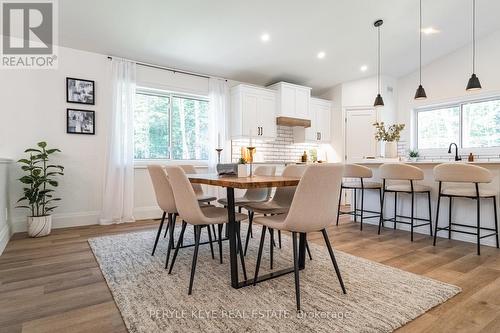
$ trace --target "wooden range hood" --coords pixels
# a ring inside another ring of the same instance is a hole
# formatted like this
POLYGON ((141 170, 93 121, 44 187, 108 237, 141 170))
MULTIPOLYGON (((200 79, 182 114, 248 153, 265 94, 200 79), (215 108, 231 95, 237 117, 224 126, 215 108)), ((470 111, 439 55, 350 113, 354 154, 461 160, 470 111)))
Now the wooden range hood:
POLYGON ((306 128, 311 127, 311 121, 307 119, 293 118, 292 117, 278 116, 276 119, 276 124, 279 125, 293 127, 302 127, 306 128))

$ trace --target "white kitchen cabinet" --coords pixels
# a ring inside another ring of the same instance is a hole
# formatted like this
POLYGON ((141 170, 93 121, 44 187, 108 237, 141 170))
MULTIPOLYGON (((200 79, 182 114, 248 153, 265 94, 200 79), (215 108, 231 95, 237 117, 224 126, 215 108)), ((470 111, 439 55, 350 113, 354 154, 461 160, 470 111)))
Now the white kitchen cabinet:
POLYGON ((231 127, 230 131, 232 139, 254 137, 252 138, 270 140, 276 138, 276 92, 272 90, 248 85, 241 84, 231 89, 231 102, 230 121, 231 127))
POLYGON ((268 87, 269 88, 277 91, 277 109, 276 116, 281 117, 288 117, 310 120, 310 100, 311 88, 283 82, 280 82, 268 87))
POLYGON ((330 143, 331 139, 331 101, 314 98, 311 98, 310 105, 310 111, 311 127, 305 128, 295 127, 293 131, 294 133, 294 143, 300 143, 306 142, 315 143, 330 143))

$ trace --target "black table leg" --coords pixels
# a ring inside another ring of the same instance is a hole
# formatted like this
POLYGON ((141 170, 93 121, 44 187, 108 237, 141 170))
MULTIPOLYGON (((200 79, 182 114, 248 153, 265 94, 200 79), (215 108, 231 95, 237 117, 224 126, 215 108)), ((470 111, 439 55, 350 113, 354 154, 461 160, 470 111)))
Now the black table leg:
POLYGON ((227 189, 227 199, 228 221, 227 228, 229 240, 230 263, 231 277, 231 286, 234 288, 238 288, 238 272, 237 263, 236 230, 235 212, 234 193, 234 189, 229 187, 227 189))
POLYGON ((306 246, 306 233, 300 233, 299 240, 299 269, 303 269, 305 268, 305 264, 306 246))

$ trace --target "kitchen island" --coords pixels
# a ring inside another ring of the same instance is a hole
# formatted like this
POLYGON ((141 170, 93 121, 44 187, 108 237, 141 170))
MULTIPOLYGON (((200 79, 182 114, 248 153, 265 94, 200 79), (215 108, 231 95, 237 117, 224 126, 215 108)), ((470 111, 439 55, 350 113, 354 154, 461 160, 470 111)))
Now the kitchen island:
MULTIPOLYGON (((404 163, 416 166, 424 171, 425 179, 416 183, 431 186, 431 204, 433 230, 435 225, 438 190, 438 182, 434 181, 433 168, 437 165, 443 163, 468 163, 480 166, 490 170, 493 174, 493 181, 488 184, 480 184, 481 188, 495 189, 496 193, 500 193, 500 159, 478 160, 474 162, 443 160, 423 160, 399 162, 397 159, 366 159, 355 162, 373 169, 374 181, 380 181, 378 167, 384 163, 404 163)), ((472 226, 476 225, 476 201, 465 198, 455 198, 453 202, 452 221, 472 226)), ((495 223, 493 209, 493 199, 481 199, 481 226, 493 228, 495 223)), ((367 190, 365 194, 365 210, 379 211, 380 207, 378 192, 367 190)), ((415 217, 428 218, 427 199, 425 195, 416 195, 415 206, 415 217)), ((409 194, 399 194, 398 199, 398 205, 397 209, 398 215, 410 215, 411 200, 409 194)), ((388 193, 385 198, 384 213, 384 218, 392 218, 394 213, 394 194, 388 193)), ((440 226, 446 226, 449 214, 447 198, 442 198, 439 220, 440 226)), ((461 240, 476 243, 476 236, 452 232, 452 239, 461 240)), ((481 240, 482 245, 496 246, 494 237, 489 237, 481 240)), ((413 229, 415 233, 429 234, 428 226, 413 229)), ((378 218, 365 219, 363 223, 378 224, 378 218)), ((396 228, 409 231, 409 225, 399 224, 396 228)), ((438 237, 448 237, 448 231, 439 231, 438 237)), ((386 227, 393 227, 393 222, 385 222, 386 227)), ((357 206, 360 207, 360 195, 357 195, 357 206)))

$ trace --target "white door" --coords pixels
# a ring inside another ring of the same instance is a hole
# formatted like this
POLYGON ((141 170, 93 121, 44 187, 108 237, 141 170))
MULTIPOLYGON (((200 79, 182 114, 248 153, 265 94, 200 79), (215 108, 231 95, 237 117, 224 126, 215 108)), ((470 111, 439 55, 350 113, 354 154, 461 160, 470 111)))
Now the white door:
POLYGON ((377 119, 376 112, 374 109, 358 109, 354 110, 347 110, 346 114, 345 139, 345 157, 347 162, 360 162, 363 158, 370 157, 376 157, 377 153, 377 142, 375 139, 375 130, 373 126, 377 119))

